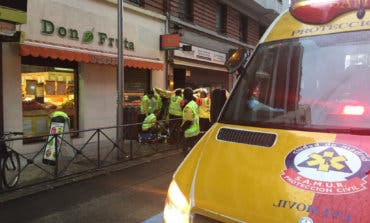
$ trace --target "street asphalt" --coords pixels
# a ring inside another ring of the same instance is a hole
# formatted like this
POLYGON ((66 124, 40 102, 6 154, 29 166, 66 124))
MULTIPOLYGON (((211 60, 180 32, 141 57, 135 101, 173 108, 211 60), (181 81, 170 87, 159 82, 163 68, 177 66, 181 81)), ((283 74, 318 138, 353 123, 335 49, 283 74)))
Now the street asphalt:
POLYGON ((33 194, 6 201, 0 203, 0 223, 14 223, 30 222, 33 223, 62 223, 66 222, 71 223, 77 222, 82 223, 121 222, 126 223, 149 222, 160 221, 161 216, 166 196, 167 189, 172 177, 173 173, 184 158, 182 152, 174 151, 166 155, 146 159, 145 162, 119 170, 108 172, 106 174, 49 189, 33 194))

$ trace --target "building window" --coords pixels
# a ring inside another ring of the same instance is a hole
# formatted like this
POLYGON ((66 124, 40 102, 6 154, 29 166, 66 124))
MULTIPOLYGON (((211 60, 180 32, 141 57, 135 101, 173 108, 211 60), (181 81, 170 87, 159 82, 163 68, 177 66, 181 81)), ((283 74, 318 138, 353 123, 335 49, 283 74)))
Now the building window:
POLYGON ((145 1, 143 0, 128 0, 128 2, 129 2, 140 7, 144 7, 145 3, 145 1))
POLYGON ((58 63, 58 61, 50 61, 46 64, 41 63, 37 64, 38 58, 22 57, 21 81, 22 99, 23 127, 24 135, 28 137, 49 134, 49 117, 52 112, 57 111, 63 111, 70 117, 70 130, 78 130, 78 111, 77 106, 78 102, 77 75, 77 64, 72 63, 67 66, 63 66, 63 63, 58 63))
POLYGON ((179 0, 178 10, 179 18, 185 20, 183 21, 192 22, 193 20, 193 1, 191 0, 179 0))
POLYGON ((226 34, 227 15, 227 6, 223 4, 218 3, 216 7, 216 32, 218 32, 220 34, 226 34))
POLYGON ((150 70, 146 69, 142 69, 126 67, 124 69, 124 91, 125 89, 124 98, 124 102, 126 106, 140 106, 140 101, 145 92, 150 89, 150 70))
POLYGON ((240 41, 247 42, 248 34, 248 17, 244 15, 241 14, 240 17, 239 31, 240 41))

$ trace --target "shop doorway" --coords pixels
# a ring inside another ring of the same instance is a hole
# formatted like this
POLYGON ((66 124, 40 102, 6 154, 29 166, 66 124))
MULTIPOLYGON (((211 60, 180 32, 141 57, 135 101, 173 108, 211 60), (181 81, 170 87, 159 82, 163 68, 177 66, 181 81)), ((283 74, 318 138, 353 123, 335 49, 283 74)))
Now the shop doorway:
POLYGON ((185 88, 186 80, 186 69, 174 68, 174 89, 181 88, 185 88))

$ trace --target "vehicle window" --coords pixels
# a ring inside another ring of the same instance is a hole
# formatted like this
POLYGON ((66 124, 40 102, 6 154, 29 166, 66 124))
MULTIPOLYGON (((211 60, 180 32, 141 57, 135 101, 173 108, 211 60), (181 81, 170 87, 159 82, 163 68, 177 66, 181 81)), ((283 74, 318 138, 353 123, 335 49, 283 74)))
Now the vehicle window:
POLYGON ((370 31, 361 31, 302 38, 263 44, 259 46, 241 77, 228 102, 220 121, 226 123, 252 125, 257 126, 275 125, 293 129, 334 128, 352 127, 357 128, 367 128, 370 123, 370 99, 368 95, 370 91, 370 31))

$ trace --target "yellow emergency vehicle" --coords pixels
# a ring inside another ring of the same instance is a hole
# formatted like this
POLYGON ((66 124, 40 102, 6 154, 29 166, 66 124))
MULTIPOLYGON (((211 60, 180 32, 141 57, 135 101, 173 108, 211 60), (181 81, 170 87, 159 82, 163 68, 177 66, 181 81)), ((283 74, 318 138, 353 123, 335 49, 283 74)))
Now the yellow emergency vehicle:
POLYGON ((370 155, 370 0, 306 0, 294 1, 289 11, 283 13, 271 24, 251 56, 247 58, 248 52, 244 49, 238 50, 226 63, 228 70, 239 74, 239 78, 217 121, 194 147, 178 168, 169 187, 164 212, 164 223, 242 222, 255 223, 370 223, 370 192, 369 187, 370 155))

